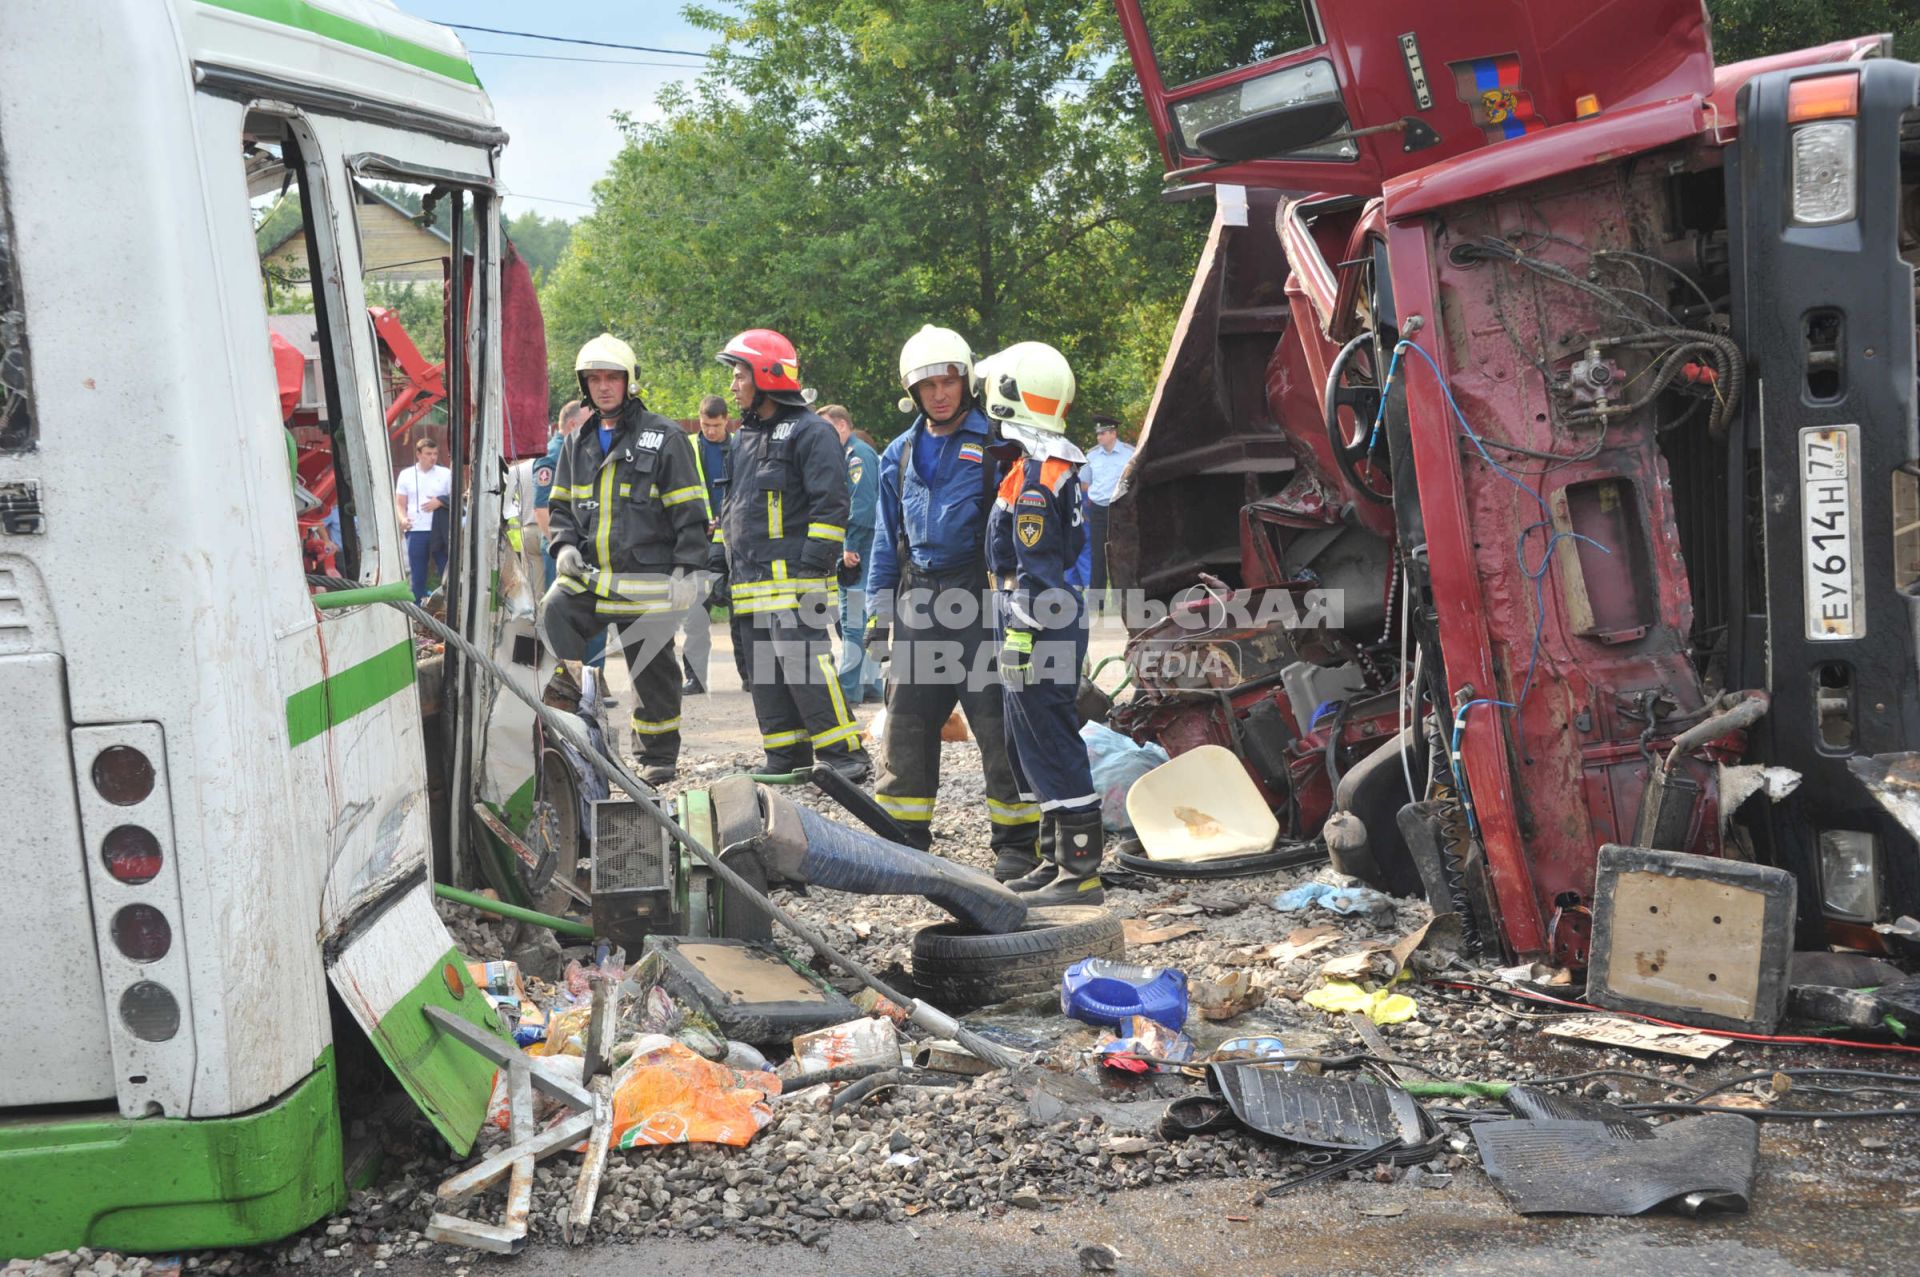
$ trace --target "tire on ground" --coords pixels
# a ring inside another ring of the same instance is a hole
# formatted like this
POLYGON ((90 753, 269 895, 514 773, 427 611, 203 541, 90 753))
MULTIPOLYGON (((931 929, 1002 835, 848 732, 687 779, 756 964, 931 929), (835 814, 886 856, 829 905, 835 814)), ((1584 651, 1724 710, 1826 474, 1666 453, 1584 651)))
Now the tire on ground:
POLYGON ((951 922, 921 928, 913 942, 913 976, 920 993, 934 1005, 950 1012, 986 1006, 1026 995, 1056 991, 1066 967, 1087 957, 1119 958, 1125 955, 1122 921, 1104 909, 1079 904, 1032 908, 1021 930, 1001 935, 984 935, 968 931, 951 922))

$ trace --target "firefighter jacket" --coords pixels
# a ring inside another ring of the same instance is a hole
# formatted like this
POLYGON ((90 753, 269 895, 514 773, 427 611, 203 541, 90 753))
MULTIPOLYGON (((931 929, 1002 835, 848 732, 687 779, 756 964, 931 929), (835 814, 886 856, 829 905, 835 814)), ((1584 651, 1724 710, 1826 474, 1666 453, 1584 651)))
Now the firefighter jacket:
POLYGON ((993 432, 986 416, 975 407, 944 440, 931 485, 921 480, 913 464, 914 445, 926 425, 924 415, 888 446, 882 457, 869 590, 875 597, 898 590, 902 571, 909 568, 927 576, 942 577, 970 572, 978 576, 996 468, 989 450, 993 432))
POLYGON ((1088 540, 1076 465, 1060 458, 1026 459, 1016 464, 1001 483, 989 517, 987 540, 988 566, 1003 597, 1005 628, 1041 633, 1072 628, 1080 623, 1081 597, 1075 570, 1088 540))
POLYGON ((742 615, 798 608, 801 595, 834 591, 850 505, 845 456, 836 432, 824 419, 801 407, 777 405, 770 419, 747 415, 732 441, 723 512, 713 538, 717 553, 708 563, 728 577, 732 610, 742 615))
POLYGON ((706 495, 688 437, 678 426, 635 401, 628 402, 603 453, 596 420, 588 422, 566 439, 558 458, 549 499, 551 548, 575 545, 595 574, 585 586, 562 577, 564 588, 588 590, 597 597, 596 612, 612 615, 636 615, 669 610, 665 580, 674 569, 697 570, 704 566, 708 525, 706 495))

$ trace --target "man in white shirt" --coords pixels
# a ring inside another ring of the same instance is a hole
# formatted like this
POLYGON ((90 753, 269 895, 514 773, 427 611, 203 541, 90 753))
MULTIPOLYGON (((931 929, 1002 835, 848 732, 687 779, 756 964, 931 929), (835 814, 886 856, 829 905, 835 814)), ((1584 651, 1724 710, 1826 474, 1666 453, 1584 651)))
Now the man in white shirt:
POLYGON ((428 593, 432 567, 437 565, 443 575, 448 565, 451 513, 447 512, 452 486, 451 470, 438 465, 439 446, 431 437, 421 436, 415 443, 416 464, 403 471, 396 482, 395 502, 399 525, 406 536, 410 579, 416 603, 423 602, 428 593))
POLYGON ((1092 557, 1092 578, 1087 600, 1096 611, 1104 607, 1109 580, 1106 552, 1109 506, 1116 494, 1116 487, 1134 448, 1118 438, 1118 421, 1111 416, 1095 415, 1096 447, 1086 454, 1087 460, 1081 471, 1081 483, 1086 492, 1086 512, 1092 557))

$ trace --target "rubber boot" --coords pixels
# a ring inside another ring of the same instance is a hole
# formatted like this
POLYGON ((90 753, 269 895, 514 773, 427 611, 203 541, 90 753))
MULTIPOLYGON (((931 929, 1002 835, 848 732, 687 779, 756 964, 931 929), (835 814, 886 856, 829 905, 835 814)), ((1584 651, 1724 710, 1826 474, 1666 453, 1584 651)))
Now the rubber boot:
MULTIPOLYGON (((1035 844, 1028 846, 1005 846, 998 851, 992 873, 996 880, 1011 883, 1035 872, 1040 868, 1052 868, 1047 857, 1040 849, 1040 840, 1045 836, 1037 832, 1035 844)), ((1042 831, 1046 827, 1044 817, 1041 824, 1042 831)))
POLYGON ((1104 849, 1104 835, 1099 807, 1080 810, 1066 810, 1055 813, 1056 835, 1054 858, 1060 873, 1049 885, 1028 895, 1028 905, 1035 906, 1074 904, 1099 905, 1104 903, 1104 891, 1099 872, 1104 849))
POLYGON ((1039 891, 1053 882, 1060 872, 1053 855, 1056 839, 1056 819, 1053 813, 1043 813, 1041 827, 1036 850, 1039 863, 1023 876, 1011 880, 1007 884, 1013 891, 1025 894, 1039 891))

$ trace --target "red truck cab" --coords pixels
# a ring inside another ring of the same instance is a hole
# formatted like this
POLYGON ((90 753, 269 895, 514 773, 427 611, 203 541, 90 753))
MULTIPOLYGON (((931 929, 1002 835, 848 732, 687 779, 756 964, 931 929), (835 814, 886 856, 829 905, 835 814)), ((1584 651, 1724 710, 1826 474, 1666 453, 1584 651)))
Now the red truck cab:
MULTIPOLYGON (((1177 750, 1208 740, 1232 746, 1298 837, 1345 811, 1347 868, 1457 907, 1480 937, 1517 956, 1586 965, 1597 849, 1611 843, 1762 860, 1796 875, 1802 941, 1892 946, 1882 922, 1920 911, 1912 790, 1920 744, 1920 462, 1915 430, 1914 256, 1920 239, 1920 73, 1875 36, 1716 70, 1700 0, 1599 0, 1583 6, 1359 0, 1281 10, 1237 45, 1252 61, 1212 67, 1192 31, 1156 28, 1152 0, 1116 0, 1172 188, 1214 185, 1216 220, 1111 522, 1115 574, 1155 598, 1206 580, 1211 600, 1319 590, 1345 598, 1337 624, 1242 626, 1231 660, 1200 681, 1145 677, 1120 722, 1177 750)), ((1136 634, 1135 654, 1186 640, 1165 623, 1136 634)))

